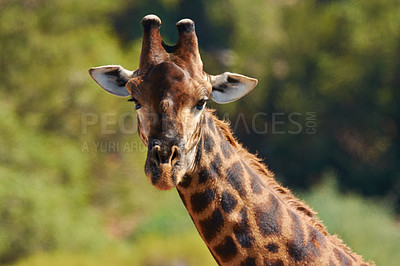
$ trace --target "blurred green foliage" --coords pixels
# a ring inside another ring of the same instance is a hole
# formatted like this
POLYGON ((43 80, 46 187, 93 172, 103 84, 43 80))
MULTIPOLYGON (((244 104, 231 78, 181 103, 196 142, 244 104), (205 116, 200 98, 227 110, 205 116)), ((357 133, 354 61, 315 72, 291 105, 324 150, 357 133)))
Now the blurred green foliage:
POLYGON ((115 1, 71 0, 0 0, 0 264, 15 263, 19 265, 163 265, 176 264, 205 265, 215 264, 206 247, 202 242, 175 191, 160 192, 151 186, 143 172, 145 150, 134 130, 127 133, 118 126, 121 119, 129 129, 136 129, 131 104, 103 92, 90 78, 86 70, 93 66, 117 63, 134 70, 137 66, 141 47, 141 18, 148 13, 158 14, 163 20, 163 36, 168 43, 174 43, 177 33, 173 24, 181 18, 189 17, 195 20, 205 69, 213 75, 225 71, 233 71, 258 78, 260 82, 256 90, 238 103, 218 107, 221 117, 228 113, 236 133, 251 150, 259 152, 283 183, 290 187, 307 188, 320 181, 324 174, 334 172, 339 184, 325 182, 303 195, 318 210, 331 233, 338 233, 356 251, 382 265, 396 265, 400 233, 393 211, 400 194, 399 141, 400 109, 398 104, 400 83, 400 4, 398 0, 304 1, 254 1, 250 4, 241 0, 215 1, 160 0, 151 2, 142 0, 115 1), (306 134, 307 111, 315 113, 316 134, 306 134), (278 124, 278 129, 286 134, 272 133, 272 113, 283 113, 283 124, 278 124), (288 134, 297 128, 288 118, 290 113, 299 113, 293 118, 304 128, 300 134, 288 134), (353 191, 374 197, 365 199, 355 194, 343 194, 338 192, 353 191), (265 113, 253 121, 256 112, 265 113), (236 123, 240 117, 247 125, 236 123))
POLYGON ((358 254, 362 254, 365 260, 372 260, 378 265, 397 265, 400 258, 399 248, 400 246, 400 233, 399 226, 392 209, 388 208, 389 202, 384 201, 374 198, 365 199, 359 195, 351 193, 344 194, 339 192, 336 180, 336 175, 331 171, 327 171, 323 177, 323 181, 314 187, 313 190, 302 194, 304 200, 317 211, 319 216, 327 227, 329 232, 338 234, 349 247, 358 254))
MULTIPOLYGON (((399 151, 400 110, 399 106, 400 92, 400 1, 361 0, 343 1, 282 1, 278 3, 267 1, 255 1, 251 6, 242 1, 213 1, 213 18, 220 23, 230 23, 234 27, 230 44, 236 55, 232 69, 260 78, 259 87, 243 101, 236 105, 235 112, 244 112, 248 122, 252 122, 254 112, 247 112, 250 108, 268 115, 255 120, 255 125, 259 130, 268 126, 267 134, 259 134, 250 129, 248 133, 242 128, 236 132, 253 151, 258 150, 280 177, 285 184, 306 187, 318 180, 326 168, 336 168, 341 186, 348 189, 356 189, 366 195, 381 195, 390 194, 399 201, 400 182, 399 151), (316 113, 316 134, 306 134, 308 112, 316 113), (281 113, 277 120, 285 124, 277 124, 277 133, 272 132, 273 124, 272 113, 281 113), (299 135, 286 132, 297 131, 298 126, 291 122, 288 116, 294 113, 292 119, 303 127, 299 135), (229 7, 230 12, 222 12, 229 7)), ((231 118, 236 119, 229 108, 231 118)))

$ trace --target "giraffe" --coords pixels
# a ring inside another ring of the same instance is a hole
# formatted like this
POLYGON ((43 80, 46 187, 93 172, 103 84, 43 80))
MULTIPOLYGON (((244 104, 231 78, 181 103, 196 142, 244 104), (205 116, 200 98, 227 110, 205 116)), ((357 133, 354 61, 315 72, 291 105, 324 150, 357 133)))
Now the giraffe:
POLYGON ((257 80, 243 75, 227 72, 214 76, 203 71, 203 66, 200 56, 194 22, 189 19, 183 19, 176 24, 179 34, 177 45, 169 46, 163 42, 160 33, 161 21, 156 15, 147 15, 142 19, 143 31, 143 41, 138 70, 130 71, 118 65, 111 65, 92 68, 88 71, 92 77, 103 89, 117 96, 130 96, 130 101, 134 102, 137 115, 139 136, 148 149, 145 165, 145 174, 153 185, 162 191, 176 188, 200 235, 218 264, 223 265, 372 265, 363 261, 362 257, 352 252, 338 237, 329 234, 312 209, 276 181, 272 172, 254 155, 250 153, 235 139, 227 123, 218 119, 212 110, 205 107, 208 100, 223 104, 234 101, 249 93, 257 84, 257 80))

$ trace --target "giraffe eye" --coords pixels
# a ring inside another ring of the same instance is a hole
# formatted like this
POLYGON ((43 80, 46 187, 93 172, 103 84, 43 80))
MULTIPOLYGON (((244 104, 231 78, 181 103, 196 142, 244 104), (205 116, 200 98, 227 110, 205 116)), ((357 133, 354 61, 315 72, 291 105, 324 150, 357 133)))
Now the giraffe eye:
POLYGON ((134 98, 132 98, 127 101, 134 102, 135 106, 136 111, 137 110, 141 108, 141 104, 139 104, 137 100, 134 98))
POLYGON ((196 107, 196 109, 201 110, 203 109, 205 105, 208 100, 209 99, 205 98, 197 102, 196 107))

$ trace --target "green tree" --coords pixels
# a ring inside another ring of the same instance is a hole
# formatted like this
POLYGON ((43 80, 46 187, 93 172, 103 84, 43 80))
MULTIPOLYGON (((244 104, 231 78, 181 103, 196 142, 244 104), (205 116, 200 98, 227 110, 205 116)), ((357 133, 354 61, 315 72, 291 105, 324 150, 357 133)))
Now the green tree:
POLYGON ((287 185, 308 186, 318 180, 326 169, 337 168, 341 185, 370 195, 397 195, 400 188, 399 148, 400 110, 399 106, 400 46, 400 1, 319 1, 255 1, 250 6, 241 1, 213 1, 210 5, 217 22, 230 24, 234 28, 231 38, 232 48, 236 54, 236 60, 232 66, 235 71, 247 73, 258 77, 261 83, 235 110, 236 114, 243 111, 251 127, 252 116, 256 111, 268 114, 263 118, 255 120, 256 128, 268 126, 268 133, 262 134, 249 133, 239 127, 236 134, 254 150, 258 150, 271 167, 287 185), (316 133, 311 135, 306 133, 308 111, 316 114, 316 133), (284 125, 276 124, 278 133, 273 131, 273 113, 284 113, 277 118, 284 125), (299 134, 289 134, 297 131, 298 125, 292 122, 300 123, 302 129, 299 134), (228 8, 231 12, 222 12, 228 8))
POLYGON ((94 186, 105 171, 98 171, 97 167, 107 154, 82 151, 83 142, 98 142, 104 139, 99 130, 94 133, 82 134, 82 113, 88 112, 98 114, 106 111, 102 109, 109 100, 96 90, 90 90, 91 82, 87 71, 90 65, 110 62, 117 58, 124 62, 124 58, 115 37, 112 33, 106 18, 112 10, 117 10, 117 5, 111 1, 101 1, 94 4, 90 1, 2 1, 0 5, 0 62, 1 66, 0 77, 0 129, 0 264, 12 261, 33 252, 56 249, 62 247, 74 250, 96 248, 108 242, 108 238, 102 229, 102 221, 96 213, 93 202, 96 195, 103 193, 104 189, 100 186, 94 186))

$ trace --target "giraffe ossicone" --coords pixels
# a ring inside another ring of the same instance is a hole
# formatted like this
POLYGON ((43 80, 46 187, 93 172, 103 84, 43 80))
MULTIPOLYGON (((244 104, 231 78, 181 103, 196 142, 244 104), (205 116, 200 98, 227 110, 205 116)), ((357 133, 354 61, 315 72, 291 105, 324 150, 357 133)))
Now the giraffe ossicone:
POLYGON ((194 22, 188 19, 183 19, 176 24, 179 34, 176 46, 168 46, 163 42, 160 33, 161 21, 156 15, 148 15, 142 19, 143 31, 142 48, 138 70, 133 71, 127 70, 120 66, 115 65, 96 67, 89 70, 90 75, 105 90, 117 96, 130 96, 137 109, 138 128, 139 136, 148 149, 144 172, 153 185, 162 190, 176 188, 199 233, 217 262, 222 265, 367 265, 360 256, 354 253, 335 236, 330 235, 311 209, 304 203, 293 196, 289 190, 279 185, 270 171, 256 156, 251 154, 234 138, 228 125, 214 116, 213 111, 205 108, 207 101, 212 100, 218 103, 228 103, 239 99, 251 91, 257 84, 257 80, 243 75, 227 72, 214 76, 204 72, 198 46, 194 22))

